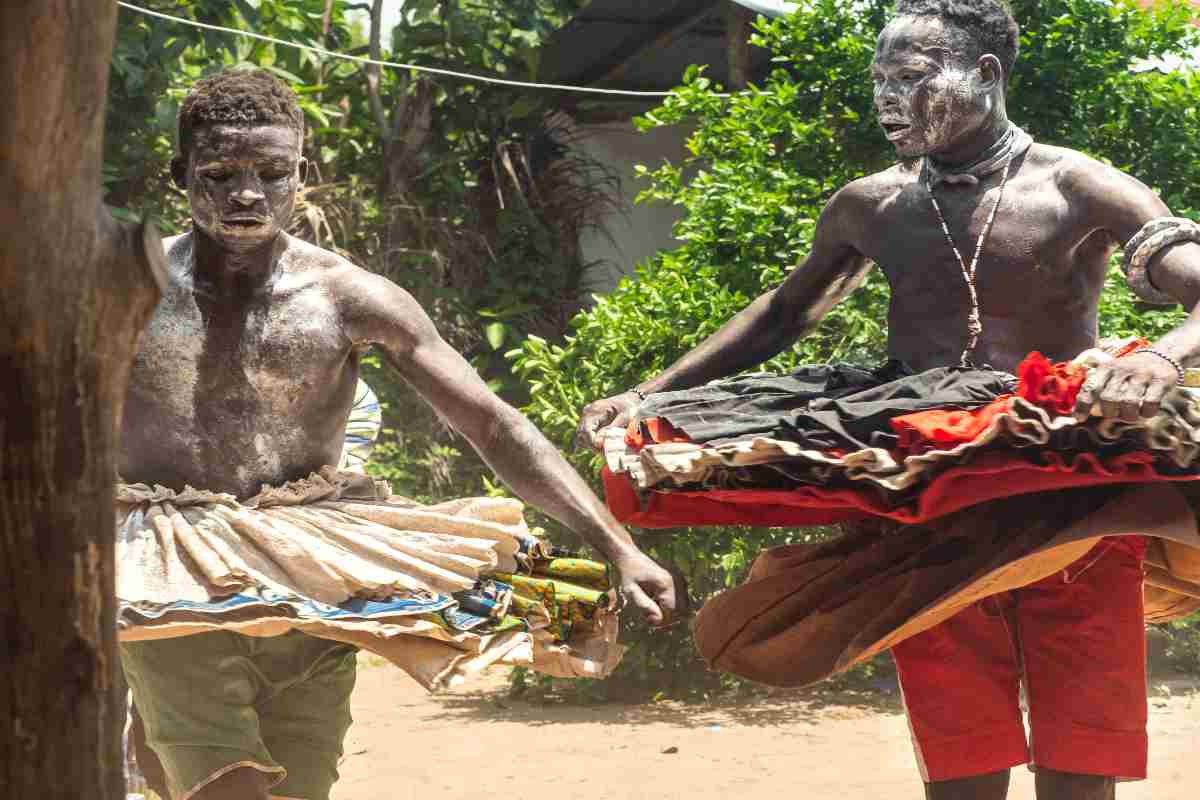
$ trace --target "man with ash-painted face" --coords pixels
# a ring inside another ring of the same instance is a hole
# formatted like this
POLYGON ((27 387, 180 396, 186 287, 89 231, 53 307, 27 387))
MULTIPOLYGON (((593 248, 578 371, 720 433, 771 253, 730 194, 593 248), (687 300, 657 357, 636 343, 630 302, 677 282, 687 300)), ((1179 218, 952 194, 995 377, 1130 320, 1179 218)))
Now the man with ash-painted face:
MULTIPOLYGON (((1200 296, 1200 253, 1194 224, 1173 218, 1157 195, 1135 179, 1078 152, 1034 142, 1005 116, 1006 86, 1016 58, 1020 31, 1006 6, 996 0, 897 0, 895 14, 878 39, 871 70, 877 118, 903 163, 851 183, 834 195, 818 220, 810 253, 779 287, 763 295, 674 365, 629 392, 592 403, 583 411, 579 443, 590 444, 601 426, 627 423, 642 394, 685 389, 759 365, 803 336, 877 264, 891 284, 888 354, 918 370, 972 362, 1010 372, 1033 350, 1067 361, 1097 343, 1097 304, 1110 257, 1120 244, 1134 252, 1129 281, 1141 294, 1194 307, 1200 296)), ((894 650, 928 798, 1004 798, 1012 765, 1033 763, 1039 798, 1113 798, 1115 778, 1144 778, 1147 746, 1140 547, 1111 539, 1100 560, 1081 566, 1080 579, 1053 592, 1017 592, 1019 631, 1005 631, 1003 615, 974 608, 894 650), (1022 677, 1028 692, 1032 746, 1027 748, 1017 697, 1022 677)), ((1145 351, 1090 371, 1076 410, 1084 416, 1097 404, 1104 416, 1150 416, 1200 351, 1200 316, 1196 313, 1145 351)))
MULTIPOLYGON (((361 353, 373 345, 442 418, 468 440, 517 494, 577 531, 618 568, 624 595, 655 625, 671 620, 676 600, 672 577, 635 547, 628 535, 555 449, 523 416, 492 394, 467 362, 444 342, 423 310, 404 289, 283 231, 308 166, 301 156, 303 117, 290 90, 265 72, 224 72, 197 82, 179 113, 179 154, 171 164, 174 180, 187 190, 193 221, 191 232, 167 241, 168 286, 140 342, 124 412, 119 468, 123 479, 180 489, 188 485, 247 498, 262 486, 305 477, 325 465, 338 463, 346 418, 353 401, 361 353)), ((178 728, 190 714, 231 734, 226 763, 214 755, 193 773, 206 779, 194 798, 267 798, 270 775, 248 766, 237 744, 255 733, 254 698, 247 698, 237 719, 207 720, 208 711, 137 696, 153 746, 152 705, 178 728)), ((317 775, 300 789, 293 779, 271 790, 281 796, 323 800, 337 760, 344 726, 333 733, 315 726, 285 734, 302 739, 293 750, 312 763, 283 764, 294 776, 317 775), (323 751, 313 744, 332 739, 323 751)), ((189 741, 157 741, 187 756, 189 741)), ((319 717, 320 707, 304 710, 319 717)))

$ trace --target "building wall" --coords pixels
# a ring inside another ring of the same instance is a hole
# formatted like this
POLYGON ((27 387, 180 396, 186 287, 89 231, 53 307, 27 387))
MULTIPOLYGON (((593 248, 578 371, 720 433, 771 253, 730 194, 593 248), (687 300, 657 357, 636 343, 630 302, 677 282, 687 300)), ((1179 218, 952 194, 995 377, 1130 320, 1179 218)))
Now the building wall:
POLYGON ((654 169, 666 159, 679 164, 685 155, 686 131, 679 127, 659 128, 639 133, 629 121, 579 125, 575 147, 612 171, 620 179, 621 211, 609 215, 605 221, 605 231, 588 232, 581 239, 581 251, 586 262, 592 264, 586 275, 588 293, 605 293, 612 290, 622 276, 632 274, 637 264, 651 257, 660 250, 676 248, 681 242, 672 236, 672 228, 682 215, 678 207, 660 203, 635 204, 634 199, 646 186, 646 181, 635 177, 634 166, 640 163, 654 169))

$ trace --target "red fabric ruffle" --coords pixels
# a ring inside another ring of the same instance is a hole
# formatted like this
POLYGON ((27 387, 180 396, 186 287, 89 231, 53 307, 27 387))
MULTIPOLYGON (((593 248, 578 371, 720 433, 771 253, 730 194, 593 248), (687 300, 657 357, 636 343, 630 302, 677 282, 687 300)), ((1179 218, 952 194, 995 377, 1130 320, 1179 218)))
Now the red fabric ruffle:
POLYGON ((1013 397, 1009 395, 997 399, 983 408, 971 410, 930 410, 895 417, 889 422, 899 439, 897 456, 917 455, 931 451, 951 449, 958 445, 972 441, 984 432, 998 415, 1009 412, 1013 405, 1013 397))
MULTIPOLYGON (((970 410, 931 410, 894 417, 890 423, 899 440, 897 456, 920 454, 933 450, 951 449, 956 446, 973 440, 985 431, 997 415, 1011 411, 1012 395, 1006 395, 981 408, 970 410)), ((1018 367, 1018 396, 1055 416, 1071 414, 1087 373, 1087 368, 1064 362, 1053 363, 1037 351, 1029 354, 1018 367)))
POLYGON ((711 490, 695 492, 647 492, 643 503, 626 477, 603 470, 607 502, 618 521, 640 527, 653 528, 717 525, 742 525, 758 527, 782 527, 830 524, 875 516, 912 524, 928 521, 979 503, 1022 494, 1097 485, 1200 479, 1200 475, 1161 475, 1153 465, 1154 455, 1147 452, 1130 453, 1104 460, 1092 453, 1068 455, 1048 452, 1042 454, 1046 464, 1032 464, 1010 453, 981 453, 969 463, 952 468, 933 479, 912 505, 891 509, 864 490, 803 487, 791 490, 711 490))
POLYGON ((1054 415, 1068 415, 1073 412, 1077 396, 1087 375, 1086 367, 1063 362, 1054 363, 1035 350, 1027 356, 1018 367, 1017 375, 1019 382, 1017 393, 1022 398, 1054 415))

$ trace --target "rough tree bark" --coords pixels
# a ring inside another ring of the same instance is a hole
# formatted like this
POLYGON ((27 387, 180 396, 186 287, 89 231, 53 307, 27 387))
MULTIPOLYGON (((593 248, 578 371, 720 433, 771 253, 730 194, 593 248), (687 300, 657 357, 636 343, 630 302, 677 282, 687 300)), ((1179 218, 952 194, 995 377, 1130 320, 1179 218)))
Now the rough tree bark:
POLYGON ((736 91, 745 90, 750 78, 750 47, 749 40, 753 32, 753 23, 756 15, 748 9, 734 2, 728 2, 726 10, 727 57, 729 74, 729 89, 736 91))
POLYGON ((120 727, 125 713, 116 692, 113 484, 117 423, 138 333, 157 299, 164 268, 161 244, 152 228, 117 224, 101 205, 100 178, 104 103, 117 9, 114 0, 44 0, 0 4, 0 95, 6 102, 0 125, 0 796, 7 800, 116 800, 123 797, 120 727))

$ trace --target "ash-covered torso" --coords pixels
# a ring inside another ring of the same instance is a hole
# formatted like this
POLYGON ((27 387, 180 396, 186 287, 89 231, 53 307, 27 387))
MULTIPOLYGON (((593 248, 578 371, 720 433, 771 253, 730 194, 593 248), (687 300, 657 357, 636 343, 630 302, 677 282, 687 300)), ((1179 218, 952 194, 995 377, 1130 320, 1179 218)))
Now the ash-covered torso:
POLYGON ((264 485, 296 479, 339 459, 346 417, 353 402, 360 349, 348 333, 330 275, 340 266, 337 257, 286 236, 273 277, 259 291, 218 297, 197 287, 193 277, 192 234, 167 241, 169 285, 143 334, 132 372, 123 416, 119 470, 123 480, 181 488, 186 485, 249 497, 264 485))
MULTIPOLYGON (((1068 359, 1093 346, 1097 333, 1097 308, 1110 256, 1117 244, 1071 193, 1072 174, 1104 167, 1074 151, 1034 144, 1025 155, 1016 159, 978 264, 976 280, 983 329, 972 360, 1011 372, 1028 352, 1037 350, 1055 359, 1068 359)), ((918 166, 898 166, 853 184, 858 209, 849 237, 855 250, 881 267, 892 290, 888 321, 889 354, 919 369, 957 364, 966 342, 970 299, 963 273, 939 223, 918 166)), ((939 186, 934 190, 960 254, 969 265, 1003 177, 998 172, 984 178, 978 186, 939 186)))

